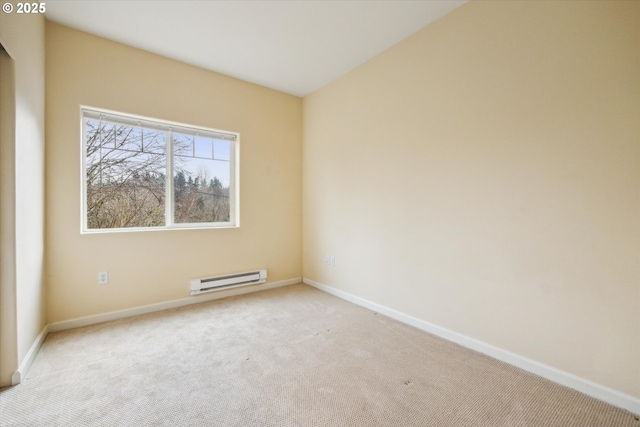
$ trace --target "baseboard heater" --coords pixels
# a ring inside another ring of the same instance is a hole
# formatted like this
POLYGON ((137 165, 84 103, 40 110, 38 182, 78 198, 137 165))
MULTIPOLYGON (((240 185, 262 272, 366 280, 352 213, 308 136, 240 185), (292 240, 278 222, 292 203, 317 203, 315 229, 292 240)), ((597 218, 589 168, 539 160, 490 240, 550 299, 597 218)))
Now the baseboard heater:
POLYGON ((210 277, 194 279, 190 281, 190 295, 196 295, 202 293, 256 284, 265 283, 267 278, 267 269, 260 269, 260 270, 210 277))

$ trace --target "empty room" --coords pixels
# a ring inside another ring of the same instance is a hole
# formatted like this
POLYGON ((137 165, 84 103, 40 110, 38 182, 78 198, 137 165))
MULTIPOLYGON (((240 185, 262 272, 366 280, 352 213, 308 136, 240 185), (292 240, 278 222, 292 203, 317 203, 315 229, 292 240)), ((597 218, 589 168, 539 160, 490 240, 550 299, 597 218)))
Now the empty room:
POLYGON ((640 1, 345 0, 185 1, 52 0, 27 3, 2 1, 0 30, 0 426, 640 426, 640 1))

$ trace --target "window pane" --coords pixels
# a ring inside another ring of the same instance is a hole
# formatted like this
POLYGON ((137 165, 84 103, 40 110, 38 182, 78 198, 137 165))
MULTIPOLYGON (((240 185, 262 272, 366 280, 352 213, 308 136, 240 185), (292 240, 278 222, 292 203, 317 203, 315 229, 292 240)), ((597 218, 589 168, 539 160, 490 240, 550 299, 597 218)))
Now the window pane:
POLYGON ((96 142, 103 147, 110 148, 115 148, 115 125, 103 122, 96 122, 96 125, 99 125, 100 129, 96 136, 97 140, 96 142))
POLYGON ((115 129, 116 144, 116 148, 122 150, 141 151, 142 129, 128 126, 116 126, 115 129))
POLYGON ((91 119, 85 119, 84 123, 85 127, 84 142, 86 147, 99 145, 99 141, 95 141, 100 137, 98 130, 99 126, 99 121, 91 119))
POLYGON ((174 223, 230 222, 230 168, 229 162, 182 156, 175 156, 174 175, 174 223))
POLYGON ((85 125, 86 159, 87 224, 89 229, 144 227, 164 226, 165 222, 165 173, 166 165, 163 138, 156 135, 154 144, 157 152, 142 152, 142 130, 134 127, 105 124, 100 125, 96 120, 87 120, 85 125))
POLYGON ((173 137, 174 151, 175 156, 187 156, 192 157, 194 153, 193 146, 193 137, 190 135, 186 135, 178 133, 173 133, 173 137))
POLYGON ((214 158, 217 159, 230 161, 231 146, 231 142, 224 140, 219 140, 215 139, 214 142, 214 158))
POLYGON ((205 158, 208 159, 213 159, 213 140, 210 138, 196 136, 194 141, 195 147, 194 154, 195 152, 195 157, 205 158))
POLYGON ((166 143, 166 136, 165 132, 148 129, 143 129, 143 138, 142 143, 143 151, 149 153, 161 154, 165 155, 166 143))

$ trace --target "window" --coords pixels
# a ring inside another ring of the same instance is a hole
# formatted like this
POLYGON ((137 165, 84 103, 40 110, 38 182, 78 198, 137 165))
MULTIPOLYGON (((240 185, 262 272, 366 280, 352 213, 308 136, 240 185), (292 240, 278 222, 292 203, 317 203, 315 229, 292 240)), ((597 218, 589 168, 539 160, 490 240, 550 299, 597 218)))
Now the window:
POLYGON ((238 178, 237 158, 239 134, 230 132, 225 132, 115 113, 82 108, 83 180, 83 219, 82 232, 215 227, 230 227, 238 225, 238 178))

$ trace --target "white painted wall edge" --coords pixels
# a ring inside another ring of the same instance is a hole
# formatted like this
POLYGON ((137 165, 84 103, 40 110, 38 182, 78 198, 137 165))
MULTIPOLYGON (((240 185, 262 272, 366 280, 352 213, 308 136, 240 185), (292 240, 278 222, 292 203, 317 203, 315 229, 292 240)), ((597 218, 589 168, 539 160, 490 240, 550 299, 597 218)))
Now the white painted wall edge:
POLYGON ((11 385, 14 386, 22 382, 25 377, 46 337, 49 331, 49 325, 47 324, 36 338, 30 349, 18 368, 12 375, 11 385))
POLYGON ((392 318, 460 345, 522 369, 610 404, 630 411, 640 415, 640 399, 541 363, 441 327, 425 321, 334 288, 307 278, 303 278, 303 282, 325 292, 392 318))
POLYGON ((91 325, 153 312, 219 299, 239 295, 301 283, 303 278, 298 277, 285 280, 252 285, 207 293, 180 299, 136 307, 94 315, 76 318, 52 323, 48 325, 48 332, 57 332, 91 325))

